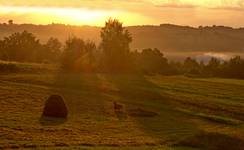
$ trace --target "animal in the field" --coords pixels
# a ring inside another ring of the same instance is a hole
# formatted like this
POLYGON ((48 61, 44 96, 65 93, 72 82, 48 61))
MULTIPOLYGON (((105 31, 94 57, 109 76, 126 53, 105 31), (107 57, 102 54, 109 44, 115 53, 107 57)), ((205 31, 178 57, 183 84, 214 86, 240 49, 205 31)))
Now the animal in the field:
POLYGON ((114 110, 117 111, 122 111, 123 109, 123 105, 116 102, 112 103, 114 104, 114 110))

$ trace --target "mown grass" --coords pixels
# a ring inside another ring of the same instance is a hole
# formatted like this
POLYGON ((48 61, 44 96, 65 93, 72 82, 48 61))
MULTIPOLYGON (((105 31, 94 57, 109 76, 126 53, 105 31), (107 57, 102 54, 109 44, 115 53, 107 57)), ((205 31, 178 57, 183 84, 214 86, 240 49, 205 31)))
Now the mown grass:
MULTIPOLYGON (((230 79, 221 80, 227 82, 219 82, 219 80, 215 83, 213 79, 194 79, 183 77, 164 77, 156 76, 154 77, 150 77, 149 80, 159 86, 163 94, 173 99, 173 102, 183 105, 189 109, 191 108, 197 111, 199 109, 207 113, 211 112, 217 115, 229 116, 234 118, 243 120, 243 108, 244 94, 243 90, 244 88, 244 84, 240 84, 236 85, 237 79, 232 85, 230 79)), ((242 83, 244 81, 238 80, 242 83)))
POLYGON ((243 81, 239 80, 215 79, 194 79, 181 76, 174 76, 170 77, 160 76, 146 76, 127 74, 73 74, 61 73, 57 71, 48 71, 8 73, 0 74, 0 148, 6 148, 73 149, 164 149, 192 149, 187 145, 179 145, 186 139, 191 139, 202 133, 217 133, 229 137, 235 137, 244 141, 244 128, 243 124, 244 104, 244 86, 243 81), (63 121, 56 120, 43 122, 41 119, 42 110, 46 100, 50 94, 61 94, 64 98, 69 110, 69 115, 67 120, 63 121), (112 109, 114 100, 124 105, 123 118, 112 109), (130 115, 130 110, 144 110, 158 115, 148 117, 141 115, 130 115))
MULTIPOLYGON (((148 149, 153 150, 200 150, 196 148, 186 147, 172 147, 162 146, 158 146, 152 147, 148 146, 128 147, 101 147, 103 146, 97 147, 92 147, 82 146, 80 147, 56 147, 57 150, 67 150, 71 149, 78 150, 150 150, 148 149)), ((35 149, 46 150, 53 149, 53 147, 51 148, 37 148, 35 149)))
POLYGON ((209 114, 202 113, 198 113, 191 111, 183 109, 179 109, 179 111, 180 111, 187 114, 198 117, 214 122, 228 125, 239 125, 243 122, 242 121, 226 117, 213 115, 209 114))

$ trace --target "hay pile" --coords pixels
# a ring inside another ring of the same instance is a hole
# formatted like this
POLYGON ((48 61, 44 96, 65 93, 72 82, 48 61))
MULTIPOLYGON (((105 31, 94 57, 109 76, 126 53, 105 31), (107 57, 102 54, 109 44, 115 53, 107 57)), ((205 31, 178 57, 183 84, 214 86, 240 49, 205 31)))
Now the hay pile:
POLYGON ((51 95, 46 102, 45 105, 43 112, 43 116, 48 117, 65 118, 67 118, 68 112, 68 110, 62 97, 58 95, 51 95))

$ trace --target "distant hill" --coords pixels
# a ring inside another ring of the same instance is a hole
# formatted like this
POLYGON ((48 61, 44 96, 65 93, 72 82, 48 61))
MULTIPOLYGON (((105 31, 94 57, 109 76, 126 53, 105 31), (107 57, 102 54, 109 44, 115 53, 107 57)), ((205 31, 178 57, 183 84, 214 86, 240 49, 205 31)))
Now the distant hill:
MULTIPOLYGON (((159 26, 135 26, 127 27, 133 37, 133 42, 131 46, 132 49, 154 48, 158 48, 165 52, 200 52, 207 52, 211 51, 216 52, 244 52, 244 29, 242 28, 237 29, 229 27, 219 26, 205 27, 201 27, 197 28, 185 26, 180 26, 168 24, 163 24, 159 26)), ((70 36, 77 36, 86 39, 94 40, 98 44, 100 40, 100 27, 82 26, 74 26, 58 24, 46 25, 41 25, 23 24, 19 25, 15 24, 11 25, 5 24, 0 24, 0 39, 11 34, 11 33, 18 32, 25 30, 31 32, 37 36, 41 41, 41 42, 45 42, 49 37, 57 37, 63 42, 70 36)))

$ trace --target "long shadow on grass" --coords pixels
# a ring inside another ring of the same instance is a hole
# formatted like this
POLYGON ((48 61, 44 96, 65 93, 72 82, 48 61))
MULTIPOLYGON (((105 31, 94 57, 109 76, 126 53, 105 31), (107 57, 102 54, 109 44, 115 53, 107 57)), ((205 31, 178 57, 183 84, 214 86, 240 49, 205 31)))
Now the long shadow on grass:
POLYGON ((61 118, 57 118, 47 117, 41 116, 40 120, 39 120, 41 125, 46 126, 57 126, 65 123, 67 121, 66 117, 65 119, 61 118))
POLYGON ((127 110, 148 110, 155 113, 160 114, 153 116, 145 116, 141 115, 135 116, 131 116, 136 121, 138 125, 146 134, 154 139, 161 144, 166 144, 173 143, 181 139, 192 135, 198 131, 191 122, 187 121, 188 118, 183 114, 178 112, 174 111, 174 106, 171 106, 168 102, 170 99, 160 94, 158 86, 148 81, 144 76, 140 75, 118 75, 120 74, 108 75, 107 73, 106 77, 110 82, 116 86, 120 90, 115 94, 118 94, 120 98, 118 101, 123 104, 127 106, 127 110))

